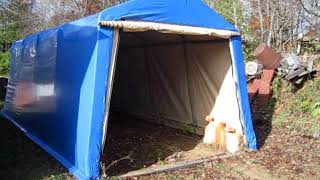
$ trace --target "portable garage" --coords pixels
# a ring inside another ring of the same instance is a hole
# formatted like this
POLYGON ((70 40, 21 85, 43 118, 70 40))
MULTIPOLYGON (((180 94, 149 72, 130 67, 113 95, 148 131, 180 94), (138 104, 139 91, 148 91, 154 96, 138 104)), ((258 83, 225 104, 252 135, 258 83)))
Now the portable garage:
POLYGON ((189 126, 194 133, 202 134, 206 124, 204 117, 211 112, 215 117, 228 119, 245 134, 247 148, 256 150, 256 140, 252 124, 246 87, 240 34, 237 29, 199 0, 132 0, 107 9, 97 14, 28 36, 14 43, 11 50, 11 68, 5 103, 2 114, 20 128, 29 137, 54 157, 79 179, 98 179, 100 169, 100 158, 107 134, 108 116, 111 104, 117 110, 133 114, 153 122, 179 128, 189 126))

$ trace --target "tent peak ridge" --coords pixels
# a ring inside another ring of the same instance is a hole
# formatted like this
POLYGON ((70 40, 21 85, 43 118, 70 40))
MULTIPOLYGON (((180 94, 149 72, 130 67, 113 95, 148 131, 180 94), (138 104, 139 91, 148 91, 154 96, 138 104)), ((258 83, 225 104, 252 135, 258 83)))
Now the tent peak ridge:
POLYGON ((180 34, 187 35, 205 35, 226 39, 228 39, 233 36, 240 36, 240 33, 235 31, 209 28, 190 26, 173 24, 165 23, 154 22, 144 21, 101 21, 97 23, 101 26, 102 26, 121 29, 126 32, 141 32, 148 31, 152 30, 164 33, 180 34))

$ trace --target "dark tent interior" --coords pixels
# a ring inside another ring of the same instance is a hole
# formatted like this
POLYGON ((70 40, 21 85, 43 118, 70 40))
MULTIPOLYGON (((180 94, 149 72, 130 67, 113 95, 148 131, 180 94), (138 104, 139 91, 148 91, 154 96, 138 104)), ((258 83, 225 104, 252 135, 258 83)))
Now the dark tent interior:
POLYGON ((154 31, 144 32, 120 32, 119 46, 115 69, 107 134, 103 158, 107 170, 114 174, 119 174, 161 163, 165 161, 171 163, 177 161, 213 155, 217 151, 200 143, 206 125, 205 116, 209 114, 215 105, 216 99, 228 71, 232 66, 228 40, 214 38, 210 36, 188 35, 181 35, 165 33, 161 33, 154 31))

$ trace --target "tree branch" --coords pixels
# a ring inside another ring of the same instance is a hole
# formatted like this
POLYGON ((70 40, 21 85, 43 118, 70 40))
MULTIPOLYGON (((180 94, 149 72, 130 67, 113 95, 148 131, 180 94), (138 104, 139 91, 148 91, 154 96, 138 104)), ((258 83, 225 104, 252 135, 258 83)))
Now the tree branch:
POLYGON ((320 14, 318 14, 314 12, 313 12, 305 7, 304 2, 303 4, 303 0, 301 0, 299 1, 302 7, 307 13, 315 16, 320 18, 320 14))

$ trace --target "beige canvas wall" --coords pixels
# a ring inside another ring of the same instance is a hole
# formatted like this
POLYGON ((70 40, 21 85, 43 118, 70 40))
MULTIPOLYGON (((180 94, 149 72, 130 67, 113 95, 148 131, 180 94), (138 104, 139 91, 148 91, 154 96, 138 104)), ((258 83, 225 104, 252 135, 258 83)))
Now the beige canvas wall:
MULTIPOLYGON (((228 40, 223 40, 209 42, 185 43, 171 43, 156 45, 138 44, 141 46, 121 46, 121 42, 127 41, 120 36, 120 46, 118 56, 112 96, 111 101, 111 110, 126 112, 136 115, 144 119, 178 128, 186 128, 191 131, 201 134, 206 125, 205 116, 211 113, 212 109, 215 107, 218 95, 224 81, 228 79, 227 73, 232 71, 231 60, 228 40)), ((220 101, 219 109, 228 108, 229 102, 220 101)), ((236 103, 236 89, 227 92, 234 92, 230 100, 236 103)), ((231 87, 229 81, 229 88, 235 88, 235 85, 231 87)), ((230 96, 225 92, 223 96, 230 96)), ((234 83, 232 79, 230 83, 234 83)), ((224 97, 219 98, 224 100, 224 97)))

